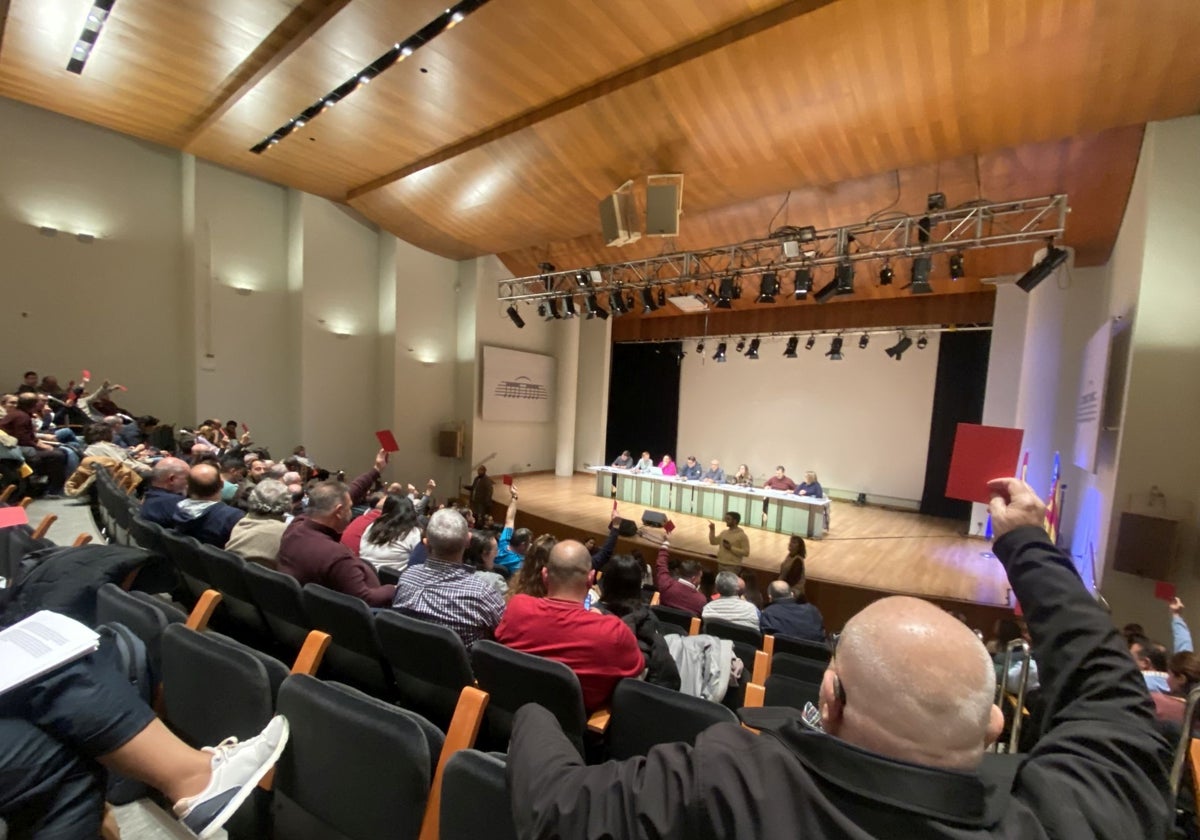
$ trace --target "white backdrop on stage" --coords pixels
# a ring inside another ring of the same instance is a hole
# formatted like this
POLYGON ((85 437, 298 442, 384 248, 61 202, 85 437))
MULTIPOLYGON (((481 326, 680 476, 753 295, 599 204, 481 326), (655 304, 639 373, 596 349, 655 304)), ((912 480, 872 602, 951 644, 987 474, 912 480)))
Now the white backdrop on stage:
MULTIPOLYGON (((734 353, 736 340, 728 342, 728 362, 719 365, 711 358, 718 342, 709 338, 703 361, 694 353, 695 341, 686 341, 681 380, 677 460, 694 453, 704 465, 715 456, 729 472, 746 462, 761 485, 779 463, 786 467, 791 478, 800 481, 805 470, 814 470, 825 488, 919 503, 923 489, 940 337, 930 334, 927 348, 919 351, 914 343, 898 362, 886 355, 883 349, 894 344, 899 336, 873 335, 867 350, 858 349, 858 335, 844 335, 843 360, 835 362, 825 357, 831 337, 819 337, 812 351, 803 350, 804 335, 795 360, 782 357, 786 338, 764 340, 757 361, 734 353)), ((654 383, 637 383, 636 391, 652 395, 654 383)))

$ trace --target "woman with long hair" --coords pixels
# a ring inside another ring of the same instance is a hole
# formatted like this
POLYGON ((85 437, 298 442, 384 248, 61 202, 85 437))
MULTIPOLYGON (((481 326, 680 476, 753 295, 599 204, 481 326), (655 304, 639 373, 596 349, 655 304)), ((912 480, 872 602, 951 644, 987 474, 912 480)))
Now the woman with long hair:
POLYGON ((799 535, 793 535, 790 539, 786 556, 783 562, 777 579, 786 581, 797 597, 803 595, 806 572, 806 559, 807 553, 805 541, 799 535))
POLYGON ((735 474, 730 479, 730 483, 744 487, 754 487, 754 481, 751 472, 746 464, 740 464, 735 474))
POLYGON ((600 599, 593 609, 620 617, 634 633, 645 660, 647 668, 646 681, 676 690, 680 688, 680 675, 660 630, 658 620, 642 599, 642 587, 644 562, 637 555, 622 554, 614 556, 604 567, 600 580, 600 599))
POLYGON ((385 500, 380 516, 367 527, 360 542, 360 557, 377 569, 385 567, 401 572, 407 567, 411 553, 421 539, 421 533, 417 523, 417 516, 412 501, 406 496, 398 494, 389 494, 385 500))
POLYGON ((550 552, 557 543, 557 538, 549 534, 543 534, 532 541, 531 545, 520 568, 511 578, 506 596, 510 598, 517 594, 525 594, 534 597, 545 597, 547 593, 540 571, 546 567, 550 552))
POLYGON ((499 594, 504 595, 508 588, 508 584, 504 577, 495 571, 495 559, 498 552, 498 544, 494 532, 475 529, 471 529, 470 538, 463 559, 464 565, 475 570, 475 574, 493 585, 499 594))

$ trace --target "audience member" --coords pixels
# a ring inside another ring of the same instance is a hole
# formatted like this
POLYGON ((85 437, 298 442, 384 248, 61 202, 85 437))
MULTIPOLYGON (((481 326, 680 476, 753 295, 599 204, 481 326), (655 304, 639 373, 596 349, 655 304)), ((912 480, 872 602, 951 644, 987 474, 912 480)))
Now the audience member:
POLYGON ((659 549, 655 564, 654 579, 655 588, 660 592, 660 605, 686 611, 699 617, 708 600, 698 589, 703 572, 699 561, 689 559, 681 562, 678 577, 673 577, 668 569, 669 553, 669 540, 664 539, 659 549))
POLYGON ((749 539, 747 534, 740 526, 741 516, 735 511, 728 511, 724 517, 725 530, 717 536, 714 523, 708 522, 709 544, 718 546, 717 559, 718 569, 722 571, 730 571, 736 574, 750 553, 749 539))
POLYGON ((381 584, 374 569, 339 542, 339 536, 349 522, 352 504, 348 488, 341 482, 330 480, 315 484, 310 490, 306 514, 293 520, 283 533, 278 554, 278 569, 296 578, 302 585, 311 582, 357 597, 374 607, 387 606, 391 601, 396 588, 390 584, 381 584))
POLYGON ((469 540, 469 529, 463 516, 454 510, 445 509, 434 512, 427 525, 425 540, 429 555, 422 565, 409 568, 401 577, 392 606, 400 612, 453 629, 468 647, 481 638, 491 638, 505 611, 504 599, 489 582, 474 574, 474 570, 463 564, 463 556, 469 540))
POLYGON ((412 550, 421 541, 421 533, 417 523, 417 516, 411 500, 407 496, 388 494, 384 499, 381 515, 369 524, 360 541, 359 556, 377 569, 386 567, 401 573, 407 566, 412 550))
POLYGON ((1041 528, 1046 508, 1027 485, 1012 478, 990 482, 995 548, 1028 619, 1041 663, 1047 708, 1037 748, 1017 762, 985 754, 985 747, 999 736, 1004 719, 992 703, 996 679, 988 654, 971 630, 929 602, 907 597, 881 598, 850 620, 821 683, 819 706, 820 733, 808 731, 795 716, 765 715, 755 724, 773 734, 756 735, 735 724, 717 724, 700 735, 693 746, 674 744, 655 747, 644 757, 587 767, 551 713, 533 704, 517 712, 506 763, 517 836, 580 837, 596 833, 596 826, 652 827, 655 836, 696 838, 870 836, 913 837, 1164 837, 1172 821, 1168 781, 1170 748, 1158 733, 1145 688, 1108 617, 1082 585, 1070 559, 1053 546, 1041 528))
POLYGON ((46 497, 62 496, 67 475, 67 454, 54 444, 38 440, 32 415, 40 399, 34 393, 20 393, 15 404, 0 420, 0 428, 14 438, 28 465, 35 473, 46 478, 46 497))
POLYGON ((600 547, 596 548, 594 539, 590 538, 584 542, 591 555, 594 570, 599 571, 604 567, 613 555, 619 535, 619 528, 622 521, 620 517, 614 517, 610 522, 606 539, 600 547))
POLYGON ((624 621, 634 634, 647 666, 646 681, 678 691, 681 683, 678 669, 663 635, 657 618, 642 598, 642 589, 644 562, 635 555, 623 554, 612 557, 605 565, 599 582, 600 597, 594 608, 601 612, 614 615, 624 621))
POLYGON ((23 374, 22 382, 17 387, 13 389, 13 394, 19 394, 23 392, 35 392, 38 390, 39 382, 38 374, 34 371, 30 370, 23 374))
POLYGON ((242 556, 246 561, 259 563, 272 569, 276 569, 281 539, 287 527, 286 516, 290 513, 292 502, 291 493, 285 484, 272 480, 263 480, 254 487, 247 499, 248 512, 234 527, 225 548, 242 556))
POLYGON ((739 596, 739 580, 737 575, 729 571, 720 571, 716 577, 715 585, 717 597, 705 604, 701 612, 702 619, 718 619, 731 622, 755 630, 759 630, 759 609, 739 596))
POLYGON ((743 568, 739 575, 738 595, 761 611, 764 606, 764 601, 757 577, 757 573, 750 569, 743 568))
POLYGON ((368 527, 382 515, 383 507, 391 493, 380 493, 371 508, 360 515, 353 518, 349 525, 343 531, 339 541, 357 555, 360 555, 362 538, 368 527))
POLYGON ((165 457, 156 462, 151 471, 150 486, 144 495, 139 515, 147 521, 166 527, 170 526, 179 502, 185 499, 183 493, 187 487, 189 471, 188 464, 183 460, 172 457, 165 457))
POLYGON ((510 578, 508 597, 518 594, 525 594, 534 597, 544 597, 546 593, 542 572, 548 561, 550 553, 558 541, 554 535, 544 534, 533 540, 525 560, 519 571, 510 578))
POLYGON ((512 648, 561 662, 571 668, 579 678, 586 710, 590 713, 608 702, 617 683, 620 679, 640 676, 646 667, 637 639, 629 627, 620 618, 586 609, 583 604, 594 576, 590 555, 582 543, 572 540, 558 542, 551 552, 546 568, 542 572, 547 591, 543 599, 520 594, 513 596, 496 631, 496 640, 512 648))
POLYGON ((464 565, 474 569, 477 577, 490 583, 502 597, 507 594, 508 583, 506 578, 494 571, 497 548, 497 542, 494 532, 477 529, 470 531, 470 538, 467 548, 464 553, 464 565))
POLYGON ((226 454, 220 460, 220 471, 223 484, 221 494, 221 500, 229 504, 233 504, 238 494, 239 486, 245 480, 247 472, 244 459, 235 454, 226 454))
POLYGON ((498 552, 495 563, 501 568, 503 573, 507 578, 519 570, 524 562, 533 534, 528 528, 514 529, 517 510, 518 493, 516 485, 509 487, 511 496, 506 512, 505 522, 498 541, 498 552))
POLYGON ((804 539, 796 534, 790 538, 786 556, 782 563, 777 579, 786 582, 794 591, 798 589, 799 595, 803 593, 806 576, 806 561, 807 551, 804 539))
POLYGON ((760 628, 764 634, 779 634, 821 643, 825 642, 825 634, 822 615, 817 607, 803 599, 803 595, 796 597, 795 590, 782 580, 771 581, 768 587, 768 603, 761 613, 760 628))
POLYGON ((179 501, 168 527, 183 535, 192 537, 200 542, 220 548, 224 548, 235 525, 245 515, 244 511, 221 502, 222 482, 217 467, 209 463, 201 463, 191 467, 187 478, 188 498, 179 501))

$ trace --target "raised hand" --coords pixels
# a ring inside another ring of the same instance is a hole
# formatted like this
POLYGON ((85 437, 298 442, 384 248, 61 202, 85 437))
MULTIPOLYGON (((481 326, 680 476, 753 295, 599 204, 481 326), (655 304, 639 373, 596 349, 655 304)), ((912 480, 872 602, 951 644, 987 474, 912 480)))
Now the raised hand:
POLYGON ((1029 485, 1015 478, 1001 478, 988 481, 988 487, 992 495, 989 507, 993 522, 993 532, 997 538, 1017 528, 1028 525, 1043 527, 1046 513, 1046 505, 1029 485))

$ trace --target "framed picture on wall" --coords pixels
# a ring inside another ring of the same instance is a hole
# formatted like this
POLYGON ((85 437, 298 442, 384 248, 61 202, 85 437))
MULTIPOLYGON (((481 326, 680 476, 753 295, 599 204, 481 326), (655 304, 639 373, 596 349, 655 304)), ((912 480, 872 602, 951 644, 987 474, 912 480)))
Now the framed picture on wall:
POLYGON ((554 414, 555 358, 549 356, 485 345, 483 349, 481 416, 487 420, 522 422, 551 422, 554 414))

